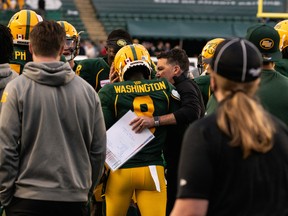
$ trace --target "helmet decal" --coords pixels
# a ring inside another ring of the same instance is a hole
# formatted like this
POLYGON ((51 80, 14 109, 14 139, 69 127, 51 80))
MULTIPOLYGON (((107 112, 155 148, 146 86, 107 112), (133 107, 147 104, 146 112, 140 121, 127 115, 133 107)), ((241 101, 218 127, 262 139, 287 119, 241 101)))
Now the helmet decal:
POLYGON ((127 44, 127 43, 124 39, 121 39, 117 40, 116 44, 121 47, 128 45, 127 44))
POLYGON ((133 58, 134 60, 138 60, 135 48, 133 45, 130 45, 131 51, 132 49, 133 58))
POLYGON ((124 80, 124 75, 128 69, 137 66, 142 66, 147 68, 146 72, 145 72, 144 76, 150 78, 151 72, 151 61, 150 56, 147 50, 143 45, 138 44, 135 44, 131 45, 127 45, 123 47, 117 52, 115 57, 114 60, 115 70, 118 74, 120 78, 120 82, 124 80))
POLYGON ((27 25, 26 29, 25 38, 29 38, 30 28, 30 22, 31 16, 30 11, 27 11, 27 20, 26 21, 27 25))
POLYGON ((13 36, 13 43, 16 44, 25 45, 29 45, 30 40, 29 39, 30 32, 31 32, 35 25, 36 25, 40 22, 43 21, 42 17, 32 10, 20 10, 12 16, 8 24, 9 29, 10 28, 12 36, 13 36))

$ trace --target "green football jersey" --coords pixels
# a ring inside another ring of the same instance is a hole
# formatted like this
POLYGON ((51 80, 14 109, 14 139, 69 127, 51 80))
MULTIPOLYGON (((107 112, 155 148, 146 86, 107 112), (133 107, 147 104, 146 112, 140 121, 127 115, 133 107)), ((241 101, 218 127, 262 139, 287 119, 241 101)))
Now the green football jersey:
POLYGON ((79 61, 75 61, 76 65, 74 72, 81 77, 89 83, 97 92, 106 84, 110 82, 109 79, 110 68, 109 66, 103 58, 95 58, 91 59, 86 59, 79 61))
POLYGON ((23 69, 25 64, 28 62, 32 61, 32 56, 29 50, 29 46, 19 45, 14 45, 14 51, 13 53, 12 60, 10 60, 10 67, 15 71, 20 74, 22 74, 23 69))
MULTIPOLYGON (((14 45, 14 50, 12 58, 12 60, 10 60, 10 67, 19 74, 22 74, 23 69, 25 64, 28 62, 29 62, 33 61, 32 56, 29 50, 29 46, 19 45, 14 45)), ((66 62, 65 56, 62 55, 60 61, 65 62, 66 62)))
POLYGON ((197 84, 198 85, 202 95, 205 107, 207 106, 207 103, 212 93, 210 86, 210 76, 208 75, 203 75, 205 76, 201 76, 194 78, 194 80, 197 84))
MULTIPOLYGON (((126 81, 106 85, 99 91, 99 95, 105 120, 106 128, 108 129, 124 115, 127 111, 131 110, 139 116, 148 116, 148 117, 165 115, 174 111, 180 106, 179 96, 172 85, 165 79, 154 80, 126 81)), ((156 137, 121 167, 123 168, 137 167, 151 165, 163 165, 163 159, 161 156, 163 147, 166 137, 167 128, 164 126, 149 129, 154 135, 156 137)))

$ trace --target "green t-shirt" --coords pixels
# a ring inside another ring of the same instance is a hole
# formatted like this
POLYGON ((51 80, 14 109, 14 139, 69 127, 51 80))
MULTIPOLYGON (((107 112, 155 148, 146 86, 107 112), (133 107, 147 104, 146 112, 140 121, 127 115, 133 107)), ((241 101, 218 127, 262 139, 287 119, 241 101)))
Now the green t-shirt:
MULTIPOLYGON (((174 87, 165 79, 154 80, 126 81, 105 85, 98 93, 100 98, 106 126, 107 130, 128 111, 131 110, 139 116, 148 116, 148 117, 165 115, 174 111, 178 108, 179 102, 173 97, 174 87)), ((166 132, 167 128, 164 126, 153 128, 149 130, 154 134, 155 138, 123 165, 122 168, 136 167, 152 165, 163 165, 163 159, 161 156, 164 143, 166 139, 166 132)))
POLYGON ((275 62, 275 70, 277 71, 286 77, 288 77, 288 59, 281 59, 277 62, 275 62))
POLYGON ((288 94, 286 94, 288 87, 288 78, 275 71, 271 70, 262 70, 260 86, 256 94, 260 99, 261 103, 266 110, 281 120, 288 125, 288 94))
POLYGON ((91 59, 86 59, 79 61, 75 61, 74 72, 88 82, 97 92, 106 84, 110 82, 109 79, 110 68, 109 66, 103 58, 95 58, 91 59))
MULTIPOLYGON (((288 94, 286 94, 288 87, 288 78, 282 75, 278 72, 273 70, 262 70, 261 76, 261 80, 259 88, 257 92, 256 91, 256 96, 259 97, 261 103, 264 108, 270 113, 277 117, 281 120, 288 125, 288 94)), ((213 94, 209 99, 206 110, 207 115, 212 113, 216 110, 217 106, 217 102, 213 94)))

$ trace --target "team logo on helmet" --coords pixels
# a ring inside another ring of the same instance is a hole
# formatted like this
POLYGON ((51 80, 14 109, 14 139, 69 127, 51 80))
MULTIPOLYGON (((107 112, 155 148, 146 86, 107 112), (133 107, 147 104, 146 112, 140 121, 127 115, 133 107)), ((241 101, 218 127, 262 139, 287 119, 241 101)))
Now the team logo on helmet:
POLYGON ((216 47, 217 47, 218 43, 210 43, 207 48, 207 51, 210 55, 214 55, 216 47))
POLYGON ((127 42, 123 39, 118 39, 120 40, 116 40, 118 41, 116 42, 118 46, 122 47, 127 45, 127 42))
POLYGON ((264 49, 268 50, 274 47, 274 41, 272 39, 268 38, 265 38, 261 40, 260 43, 260 47, 264 49))

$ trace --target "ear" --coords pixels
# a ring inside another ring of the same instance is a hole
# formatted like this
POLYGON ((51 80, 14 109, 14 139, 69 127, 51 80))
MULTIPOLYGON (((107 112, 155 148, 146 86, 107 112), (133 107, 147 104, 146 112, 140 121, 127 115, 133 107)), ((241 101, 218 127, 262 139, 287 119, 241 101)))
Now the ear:
POLYGON ((173 68, 173 72, 175 76, 179 76, 182 72, 180 66, 179 65, 175 65, 173 68))
POLYGON ((217 90, 217 86, 214 75, 212 74, 210 74, 210 87, 213 92, 217 90))
POLYGON ((33 56, 33 51, 31 43, 29 43, 29 51, 33 56))
POLYGON ((64 46, 61 46, 59 53, 59 57, 60 56, 63 54, 64 50, 64 46))

